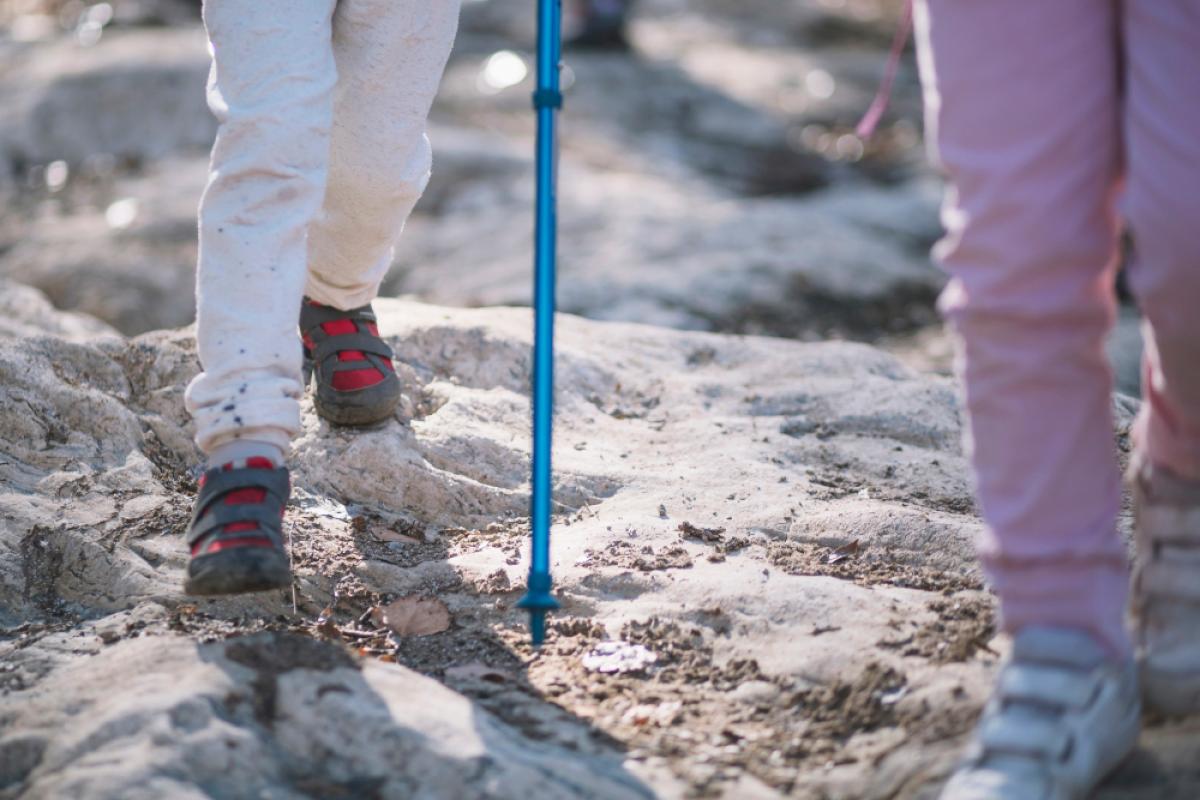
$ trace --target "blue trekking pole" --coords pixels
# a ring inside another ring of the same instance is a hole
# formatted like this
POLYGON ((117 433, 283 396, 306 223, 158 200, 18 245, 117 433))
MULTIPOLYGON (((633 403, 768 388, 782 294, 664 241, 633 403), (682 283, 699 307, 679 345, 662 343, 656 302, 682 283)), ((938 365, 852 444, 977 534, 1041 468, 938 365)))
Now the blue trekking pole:
POLYGON ((517 606, 529 611, 532 642, 537 647, 545 641, 545 614, 560 607, 551 593, 552 583, 549 560, 552 491, 551 450, 553 411, 553 333, 555 306, 556 206, 555 192, 556 148, 555 124, 556 112, 562 105, 559 78, 561 42, 561 0, 538 0, 537 88, 533 96, 533 104, 537 114, 536 166, 537 170, 534 300, 535 328, 533 355, 533 428, 531 521, 532 532, 531 563, 526 594, 517 606))

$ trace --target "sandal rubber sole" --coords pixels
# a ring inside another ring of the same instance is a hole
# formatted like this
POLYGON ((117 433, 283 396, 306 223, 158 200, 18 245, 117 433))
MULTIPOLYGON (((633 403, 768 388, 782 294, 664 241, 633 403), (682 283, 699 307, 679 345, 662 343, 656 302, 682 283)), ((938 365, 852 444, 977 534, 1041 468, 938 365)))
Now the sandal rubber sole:
POLYGON ((1167 717, 1179 717, 1192 715, 1200 712, 1200 671, 1174 672, 1157 668, 1150 664, 1144 657, 1139 660, 1142 698, 1145 708, 1167 717))
POLYGON ((320 417, 334 424, 350 426, 361 426, 375 424, 391 417, 400 403, 401 393, 398 378, 389 374, 382 383, 352 392, 340 392, 318 385, 313 395, 314 407, 320 417))
POLYGON ((189 564, 184 590, 189 595, 207 596, 241 594, 291 587, 292 578, 287 556, 281 551, 271 548, 248 548, 242 547, 194 557, 189 564))

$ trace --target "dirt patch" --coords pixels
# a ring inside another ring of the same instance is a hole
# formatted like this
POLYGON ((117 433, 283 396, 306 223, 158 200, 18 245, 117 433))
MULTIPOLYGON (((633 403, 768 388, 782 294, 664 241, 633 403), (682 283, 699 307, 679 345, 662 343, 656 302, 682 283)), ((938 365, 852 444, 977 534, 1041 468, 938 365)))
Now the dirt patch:
POLYGON ((435 635, 391 640, 382 660, 397 662, 438 679, 477 702, 526 736, 586 751, 619 749, 635 760, 663 759, 697 797, 726 796, 741 775, 750 774, 785 793, 792 790, 802 772, 830 763, 852 763, 865 756, 852 741, 859 734, 918 723, 897 713, 895 703, 905 693, 905 676, 873 661, 847 679, 816 687, 785 677, 766 675, 752 658, 718 662, 702 630, 654 618, 629 623, 619 631, 620 640, 653 652, 654 662, 636 673, 608 674, 587 670, 584 657, 608 638, 602 625, 584 618, 558 618, 552 621, 548 643, 535 652, 523 630, 499 623, 497 612, 481 610, 477 615, 457 620, 454 629, 435 635))
POLYGON ((983 588, 977 579, 951 574, 926 567, 899 563, 889 559, 886 553, 872 553, 869 548, 859 545, 850 552, 848 547, 832 548, 813 543, 788 541, 770 543, 767 547, 767 559, 771 564, 789 574, 829 576, 853 581, 862 585, 890 585, 948 594, 964 590, 977 590, 983 588))
POLYGON ((811 732, 821 738, 833 742, 843 742, 855 733, 872 731, 895 722, 894 706, 901 696, 906 685, 905 677, 893 669, 872 661, 852 680, 835 682, 831 685, 797 693, 792 700, 811 724, 811 732))
POLYGON ((611 543, 601 552, 591 549, 585 550, 586 556, 591 564, 597 567, 613 567, 644 572, 693 567, 692 557, 685 548, 675 545, 656 548, 650 545, 639 545, 635 542, 619 540, 611 543))
POLYGON ((686 520, 677 527, 681 534, 682 538, 701 541, 706 543, 715 544, 723 542, 725 530, 724 528, 704 528, 696 526, 686 520))
POLYGON ((530 534, 530 527, 527 519, 516 519, 491 523, 481 529, 447 528, 440 530, 438 535, 447 542, 449 556, 453 557, 477 552, 488 549, 500 549, 505 553, 509 564, 520 564, 523 556, 523 547, 526 543, 530 534))
POLYGON ((905 656, 917 656, 929 659, 937 663, 965 662, 981 650, 995 656, 988 643, 996 634, 995 605, 991 598, 956 594, 930 601, 926 606, 938 616, 933 622, 926 623, 910 635, 900 639, 880 641, 878 646, 898 650, 905 656))
MULTIPOLYGON (((862 735, 897 729, 902 740, 916 740, 928 729, 955 736, 969 725, 975 711, 965 703, 905 714, 894 701, 905 692, 905 676, 867 660, 863 668, 827 685, 815 686, 788 676, 768 675, 753 660, 718 661, 711 637, 728 635, 730 622, 717 610, 696 609, 691 625, 654 619, 632 622, 617 633, 618 638, 654 653, 654 660, 636 674, 603 674, 584 668, 584 658, 612 634, 594 620, 555 616, 549 641, 539 652, 531 649, 511 597, 516 589, 503 569, 465 583, 451 571, 430 593, 452 610, 450 630, 424 636, 400 637, 373 622, 370 609, 395 599, 366 587, 357 574, 365 560, 408 567, 482 549, 498 549, 520 564, 527 544, 528 522, 518 518, 494 523, 481 530, 444 529, 428 533, 418 522, 399 524, 368 514, 340 519, 293 506, 287 515, 300 613, 267 617, 224 611, 221 603, 184 602, 163 618, 132 622, 103 634, 105 642, 167 631, 205 643, 221 643, 228 660, 254 670, 250 685, 226 699, 231 712, 243 712, 268 729, 277 716, 277 676, 295 668, 332 669, 356 664, 355 656, 402 664, 462 692, 527 738, 554 743, 579 753, 624 753, 624 757, 663 763, 687 785, 692 796, 729 796, 740 777, 750 775, 784 793, 805 792, 799 785, 827 765, 863 762, 877 756, 862 735)), ((961 579, 893 564, 860 548, 831 548, 786 541, 763 547, 721 529, 685 524, 672 544, 623 540, 589 554, 596 565, 641 572, 687 569, 699 545, 713 560, 747 547, 760 548, 777 570, 946 591, 963 583, 961 579)), ((913 638, 930 658, 957 657, 971 637, 971 609, 955 609, 956 597, 939 610, 946 630, 924 629, 913 638), (934 651, 935 633, 951 639, 945 655, 934 651)), ((146 535, 165 524, 184 525, 191 498, 182 494, 127 534, 146 535)), ((43 592, 53 579, 53 565, 31 558, 36 574, 32 589, 43 592)))
POLYGON ((380 519, 361 515, 350 519, 350 532, 355 551, 364 557, 382 561, 403 568, 411 567, 427 561, 445 560, 449 553, 449 542, 436 534, 432 539, 426 539, 424 524, 416 520, 386 522, 380 519))
POLYGON ((735 536, 726 538, 724 528, 703 528, 696 526, 689 522, 685 521, 678 526, 682 540, 698 541, 712 546, 712 552, 706 556, 706 560, 716 563, 724 561, 726 554, 733 553, 749 547, 751 543, 748 538, 735 536))
MULTIPOLYGON (((346 516, 293 504, 287 524, 296 575, 297 613, 268 618, 223 610, 221 603, 180 603, 165 617, 106 631, 104 642, 168 631, 204 643, 222 642, 227 659, 255 671, 249 686, 226 699, 231 713, 245 713, 269 729, 278 712, 278 676, 292 668, 334 669, 367 657, 412 668, 473 699, 524 737, 565 746, 580 754, 621 752, 628 758, 665 764, 698 797, 730 796, 737 781, 748 774, 784 793, 806 792, 801 783, 826 766, 873 759, 878 749, 864 733, 916 740, 928 729, 955 736, 973 719, 974 708, 900 710, 906 676, 870 660, 830 684, 816 686, 794 677, 767 675, 753 659, 718 661, 711 638, 729 634, 730 621, 718 610, 695 610, 688 623, 646 619, 624 625, 616 637, 655 656, 644 668, 627 674, 605 674, 587 669, 584 658, 614 633, 591 619, 555 617, 548 643, 538 652, 529 646, 521 612, 511 608, 515 587, 504 568, 466 582, 453 571, 431 571, 439 583, 418 590, 445 603, 454 618, 448 630, 423 636, 398 636, 371 617, 371 610, 396 598, 369 588, 359 576, 365 561, 409 568, 480 550, 499 550, 513 563, 522 563, 529 530, 527 519, 500 520, 481 529, 433 529, 417 520, 402 523, 365 511, 346 516)), ((799 542, 756 543, 718 527, 706 528, 684 522, 674 542, 639 540, 633 535, 587 552, 593 565, 643 573, 689 568, 702 551, 713 561, 747 548, 777 568, 798 574, 823 574, 867 584, 883 583, 952 592, 970 582, 955 577, 895 563, 860 546, 833 548, 799 542)), ((948 597, 935 609, 944 628, 921 629, 906 646, 924 657, 954 659, 971 647, 974 606, 959 610, 948 597), (938 635, 951 638, 943 653, 935 648, 938 635)), ((134 522, 125 533, 138 537, 185 524, 190 497, 179 493, 165 507, 134 522)), ((33 558, 38 587, 52 586, 52 565, 33 558)))
MULTIPOLYGON (((865 733, 910 741, 936 730, 941 737, 958 735, 971 723, 975 709, 962 702, 947 708, 902 709, 906 676, 870 660, 830 684, 816 686, 796 678, 766 674, 753 659, 718 661, 711 637, 728 635, 730 622, 719 610, 695 610, 688 623, 646 619, 626 624, 616 637, 655 655, 645 668, 626 674, 604 674, 587 669, 584 658, 614 633, 591 619, 555 617, 548 643, 539 652, 530 648, 521 613, 511 607, 514 587, 504 569, 466 583, 450 570, 429 593, 448 606, 454 618, 449 630, 423 636, 397 636, 371 618, 371 610, 396 598, 368 589, 355 574, 366 559, 406 567, 491 547, 521 559, 528 529, 527 520, 502 520, 481 530, 446 529, 429 534, 420 524, 387 523, 370 513, 338 519, 295 507, 288 516, 300 613, 269 617, 224 610, 221 603, 180 602, 166 615, 104 631, 104 642, 168 632, 203 643, 226 642, 222 649, 229 661, 255 670, 249 686, 225 699, 231 713, 244 713, 269 729, 278 712, 278 676, 294 668, 331 669, 358 664, 356 656, 401 664, 438 680, 469 697, 527 738, 558 744, 579 753, 623 753, 623 757, 664 764, 698 797, 729 796, 740 777, 750 775, 784 793, 805 793, 802 783, 827 765, 874 760, 880 748, 865 733)), ((801 574, 824 574, 864 583, 885 583, 948 591, 964 583, 961 579, 891 563, 859 546, 834 548, 790 541, 762 546, 717 528, 682 525, 674 543, 623 540, 590 555, 597 565, 646 572, 690 567, 698 549, 713 557, 750 547, 776 567, 801 574)), ((921 629, 906 646, 928 658, 953 660, 966 651, 985 618, 983 606, 956 607, 964 598, 950 597, 931 605, 944 628, 921 629), (937 636, 951 639, 943 653, 934 649, 937 636)), ((167 523, 183 526, 190 498, 180 494, 164 509, 134 523, 131 532, 144 536, 167 523)))
MULTIPOLYGON (((833 463, 828 470, 817 467, 810 469, 808 476, 809 483, 816 488, 812 493, 815 498, 826 500, 835 500, 858 494, 865 488, 869 488, 865 480, 859 477, 846 474, 852 465, 848 462, 833 463)), ((830 438, 838 434, 825 426, 820 426, 820 430, 814 429, 814 434, 821 438, 830 438)), ((792 427, 793 432, 785 435, 797 436, 792 427)))
POLYGON ((473 581, 474 591, 479 594, 507 594, 518 590, 518 587, 514 587, 506 571, 502 569, 497 569, 480 580, 473 581))
MULTIPOLYGON (((903 477, 897 475, 897 466, 889 465, 881 471, 874 465, 835 459, 827 450, 821 454, 822 464, 811 466, 807 475, 813 497, 824 500, 836 500, 856 495, 882 502, 894 502, 957 515, 974 515, 978 512, 971 493, 934 493, 911 486, 903 477)), ((794 438, 812 435, 819 439, 827 440, 842 435, 828 426, 811 423, 803 419, 785 422, 780 431, 794 438)), ((934 459, 929 466, 938 469, 942 464, 934 459)), ((894 448, 898 451, 904 448, 898 445, 894 448)))
POLYGON ((755 660, 734 660, 718 664, 701 630, 653 618, 624 626, 619 639, 649 649, 657 658, 650 667, 633 674, 603 674, 586 670, 582 660, 603 638, 603 630, 586 620, 560 620, 553 626, 551 639, 539 653, 531 653, 522 633, 505 631, 501 638, 525 660, 525 680, 502 689, 505 678, 492 675, 491 682, 459 683, 455 686, 490 708, 506 703, 508 716, 538 718, 532 711, 514 711, 522 705, 547 701, 594 726, 596 735, 628 749, 629 757, 638 760, 661 758, 689 785, 692 797, 725 796, 742 774, 749 774, 786 793, 794 788, 800 771, 832 762, 851 763, 860 757, 850 741, 855 735, 899 724, 892 705, 904 690, 905 678, 897 672, 872 662, 853 678, 820 687, 803 686, 789 678, 765 675, 755 660), (515 698, 512 688, 522 687, 515 698))

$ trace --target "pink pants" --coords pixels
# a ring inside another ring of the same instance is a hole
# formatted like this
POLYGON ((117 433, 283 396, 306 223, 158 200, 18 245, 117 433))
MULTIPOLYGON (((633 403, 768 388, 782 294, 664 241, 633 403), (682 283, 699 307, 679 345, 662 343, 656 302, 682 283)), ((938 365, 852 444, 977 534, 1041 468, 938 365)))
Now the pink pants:
POLYGON ((1114 269, 1118 254, 1119 210, 1133 237, 1136 257, 1129 274, 1146 321, 1145 403, 1135 431, 1137 446, 1151 461, 1188 478, 1200 479, 1200 2, 1192 0, 919 0, 916 10, 920 66, 926 98, 928 133, 953 184, 942 214, 948 234, 934 252, 952 277, 941 306, 962 340, 961 366, 969 415, 969 443, 982 511, 991 532, 982 549, 983 561, 1000 600, 1006 630, 1047 623, 1089 629, 1120 654, 1130 649, 1122 620, 1127 596, 1126 553, 1114 529, 1121 496, 1110 409, 1111 374, 1102 347, 1114 317, 1114 269))

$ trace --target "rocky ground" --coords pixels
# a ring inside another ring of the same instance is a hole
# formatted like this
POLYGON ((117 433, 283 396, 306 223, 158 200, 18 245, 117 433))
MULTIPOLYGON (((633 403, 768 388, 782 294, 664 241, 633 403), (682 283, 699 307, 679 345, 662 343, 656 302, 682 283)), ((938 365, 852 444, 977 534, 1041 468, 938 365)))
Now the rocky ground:
MULTIPOLYGON (((0 336, 0 797, 174 798, 545 797, 913 798, 933 796, 978 709, 1003 646, 970 553, 979 528, 963 464, 948 342, 931 307, 942 280, 925 255, 937 232, 937 181, 922 164, 914 76, 906 67, 881 134, 865 146, 848 135, 875 86, 897 8, 890 3, 643 0, 628 55, 571 53, 562 171, 562 305, 561 321, 554 570, 563 606, 544 649, 531 651, 519 611, 527 529, 529 313, 491 306, 527 302, 530 255, 529 80, 499 86, 487 64, 506 49, 528 64, 532 21, 516 0, 471 2, 434 117, 435 179, 404 237, 385 293, 417 297, 378 304, 408 389, 397 418, 366 432, 332 429, 306 409, 288 525, 296 576, 293 592, 205 602, 181 595, 182 541, 198 463, 180 393, 197 368, 190 331, 195 208, 213 128, 201 97, 207 55, 191 2, 117 0, 110 4, 0 0, 0 277, 0 336)), ((1108 783, 1102 798, 1195 797, 1195 722, 1154 720, 1137 755, 1108 783)), ((1136 315, 1127 311, 1113 342, 1122 389, 1136 394, 1136 315)), ((1119 446, 1137 401, 1116 398, 1119 446)))
MULTIPOLYGON (((202 602, 179 593, 185 554, 180 541, 196 473, 180 388, 196 370, 193 340, 185 330, 124 340, 44 310, 0 344, 0 516, 1 796, 16 797, 923 797, 930 796, 975 716, 1004 643, 994 637, 991 599, 980 589, 970 550, 978 529, 958 443, 960 421, 949 381, 920 375, 879 350, 852 343, 800 343, 563 318, 561 336, 554 568, 563 605, 545 649, 530 651, 518 599, 524 572, 530 314, 520 310, 455 310, 399 301, 382 301, 383 332, 397 349, 408 392, 398 418, 362 433, 331 429, 308 411, 295 457, 297 492, 287 526, 297 573, 293 592, 202 602)), ((1190 723, 1152 728, 1147 749, 1116 777, 1111 797, 1189 797, 1196 789, 1190 723)), ((1132 403, 1119 401, 1122 442, 1132 403)))

